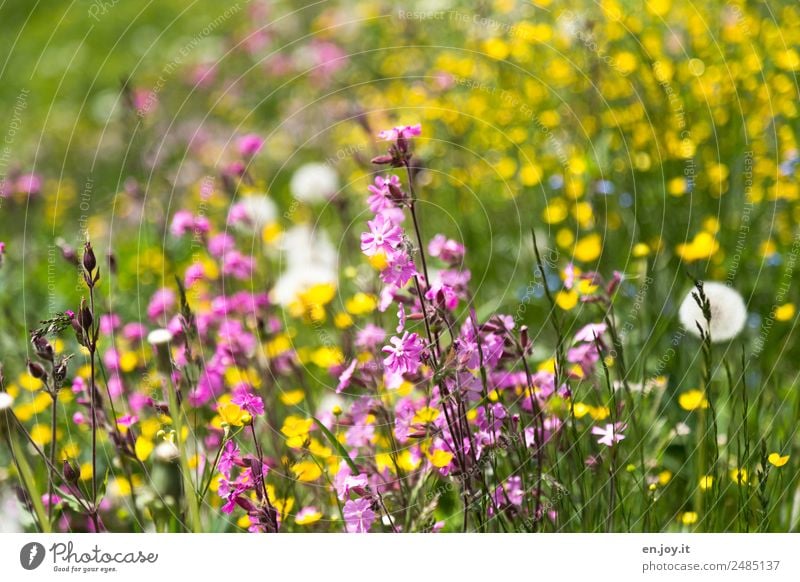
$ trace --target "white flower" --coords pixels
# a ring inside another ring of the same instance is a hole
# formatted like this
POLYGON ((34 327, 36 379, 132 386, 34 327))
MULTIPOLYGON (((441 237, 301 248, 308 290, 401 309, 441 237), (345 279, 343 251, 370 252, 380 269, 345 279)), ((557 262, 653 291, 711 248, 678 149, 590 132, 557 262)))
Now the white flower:
POLYGON ((147 342, 153 346, 157 346, 169 343, 173 339, 173 335, 169 330, 165 329, 157 329, 150 332, 147 337, 147 342))
MULTIPOLYGON (((747 317, 747 310, 742 296, 735 290, 720 282, 705 282, 703 286, 704 292, 709 302, 711 314, 710 325, 711 342, 724 342, 732 339, 740 333, 745 325, 747 317)), ((701 337, 697 327, 698 323, 705 332, 709 331, 704 315, 693 294, 697 292, 694 288, 687 294, 680 307, 679 316, 681 323, 689 332, 698 337, 701 337)))
POLYGON ((311 163, 301 166, 293 175, 290 182, 290 189, 292 194, 296 199, 308 203, 320 202, 331 198, 339 190, 339 179, 335 170, 326 164, 318 163, 311 163))
POLYGON ((281 241, 282 261, 286 266, 286 270, 279 278, 272 292, 274 301, 281 305, 286 306, 296 300, 298 294, 315 285, 330 283, 335 285, 338 280, 338 259, 337 252, 325 233, 319 230, 313 230, 305 225, 299 225, 286 232, 281 241))
POLYGON ((229 221, 240 230, 245 232, 256 233, 260 232, 266 225, 274 223, 277 219, 278 211, 276 204, 270 197, 264 194, 255 194, 244 197, 234 205, 230 213, 229 221))
POLYGON ((164 439, 155 449, 154 454, 156 459, 165 462, 169 462, 179 457, 180 453, 176 445, 170 441, 164 439))
POLYGON ((6 392, 0 392, 0 410, 5 410, 11 408, 15 399, 11 395, 6 392))

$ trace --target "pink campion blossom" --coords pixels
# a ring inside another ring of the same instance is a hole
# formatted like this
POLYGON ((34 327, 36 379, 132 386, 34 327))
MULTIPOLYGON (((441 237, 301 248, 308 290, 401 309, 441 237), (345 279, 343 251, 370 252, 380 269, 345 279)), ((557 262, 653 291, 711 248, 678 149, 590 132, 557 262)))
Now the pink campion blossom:
POLYGON ((31 195, 35 195, 40 193, 42 184, 42 179, 36 174, 30 173, 19 176, 16 181, 15 186, 16 191, 22 194, 31 195))
POLYGON ((391 373, 415 373, 421 364, 421 356, 423 347, 419 337, 416 333, 410 333, 406 331, 401 338, 395 336, 389 340, 391 345, 383 347, 383 351, 389 355, 382 361, 391 373))
POLYGON ((600 339, 607 330, 607 323, 592 323, 584 326, 575 334, 574 339, 575 342, 586 342, 595 343, 595 338, 600 339))
POLYGON ((355 342, 356 347, 363 350, 370 350, 374 349, 386 339, 386 330, 371 323, 367 323, 364 328, 357 332, 355 342))
POLYGON ((196 282, 205 279, 205 269, 203 264, 199 262, 195 262, 186 269, 184 277, 184 284, 186 288, 192 287, 196 282))
POLYGON ((143 324, 137 323, 129 323, 124 326, 122 332, 123 337, 127 340, 132 342, 141 341, 145 337, 147 333, 147 329, 143 324))
POLYGON ((394 249, 402 243, 402 229, 394 224, 385 217, 379 214, 374 220, 368 221, 369 232, 361 234, 361 249, 364 254, 371 257, 381 251, 385 252, 387 256, 393 254, 394 249))
POLYGON ((110 348, 104 352, 103 357, 103 362, 107 369, 111 371, 119 371, 119 363, 120 361, 118 351, 114 348, 110 348))
POLYGON ((129 428, 138 421, 138 417, 134 415, 127 414, 122 416, 117 419, 117 425, 122 427, 129 428))
POLYGON ((414 263, 404 251, 399 251, 389 256, 388 264, 386 268, 381 272, 380 277, 384 283, 396 285, 398 287, 403 287, 417 272, 414 263))
POLYGON ((370 500, 366 498, 362 498, 354 500, 350 500, 345 503, 343 510, 347 533, 364 533, 368 532, 375 518, 375 514, 372 509, 370 500))
POLYGON ((598 443, 608 447, 612 447, 617 442, 623 441, 625 437, 622 433, 627 427, 627 425, 623 423, 618 422, 613 424, 610 423, 601 428, 597 426, 593 427, 591 431, 593 435, 599 436, 598 443))
POLYGON ((181 237, 193 231, 195 220, 193 214, 187 210, 180 210, 176 212, 170 225, 170 233, 176 237, 181 237))
POLYGON ((400 333, 404 330, 406 323, 406 316, 405 309, 403 303, 398 305, 397 313, 398 323, 396 329, 396 333, 400 333))
POLYGON ((230 234, 222 233, 211 237, 208 243, 208 250, 211 255, 218 258, 223 256, 227 252, 232 251, 235 247, 235 240, 230 234))
POLYGON ((171 288, 161 288, 154 293, 147 308, 147 314, 150 319, 157 319, 163 316, 175 307, 176 300, 175 293, 171 288))
POLYGON ((574 264, 570 262, 567 265, 564 270, 564 280, 563 285, 567 290, 571 290, 575 283, 576 274, 574 264))
POLYGON ((453 288, 448 285, 443 284, 441 281, 436 281, 425 294, 425 298, 437 306, 442 307, 450 311, 455 310, 458 305, 459 299, 453 288))
POLYGON ((316 39, 311 42, 310 47, 316 66, 310 71, 310 75, 317 81, 327 82, 333 74, 345 66, 348 60, 348 55, 340 46, 328 41, 321 41, 316 39))
POLYGON ((264 140, 259 135, 252 133, 240 137, 237 141, 237 147, 241 155, 245 157, 251 157, 257 154, 262 148, 264 144, 264 140))
POLYGON ((233 396, 231 402, 249 413, 253 416, 263 415, 265 411, 263 400, 262 398, 251 393, 246 384, 240 384, 233 389, 233 396))
POLYGON ((371 194, 368 198, 368 204, 371 211, 376 214, 380 212, 394 207, 393 197, 391 192, 390 187, 395 188, 400 192, 401 188, 400 178, 396 175, 389 175, 388 179, 381 176, 375 177, 374 184, 367 187, 371 194))
POLYGON ((408 139, 408 138, 421 135, 421 124, 417 124, 412 126, 407 125, 405 126, 396 126, 389 130, 383 130, 378 133, 379 138, 386 141, 395 141, 399 138, 403 138, 408 139))
POLYGON ((218 470, 229 479, 230 473, 234 465, 239 462, 239 449, 236 443, 231 439, 226 442, 218 462, 218 470))
POLYGON ((428 251, 430 256, 441 259, 443 261, 453 264, 459 263, 464 258, 465 250, 463 245, 451 239, 447 239, 443 234, 437 234, 430 242, 428 246, 428 251))
POLYGON ((116 314, 105 314, 100 317, 99 325, 100 333, 104 335, 111 335, 121 324, 121 318, 116 314))
POLYGON ((351 381, 353 373, 355 369, 358 362, 355 358, 346 369, 341 373, 339 377, 339 381, 336 389, 336 393, 339 394, 348 387, 351 381))
POLYGON ((224 275, 231 276, 237 279, 244 280, 249 279, 252 275, 255 268, 255 258, 245 255, 237 251, 232 251, 225 254, 222 261, 222 271, 224 275))

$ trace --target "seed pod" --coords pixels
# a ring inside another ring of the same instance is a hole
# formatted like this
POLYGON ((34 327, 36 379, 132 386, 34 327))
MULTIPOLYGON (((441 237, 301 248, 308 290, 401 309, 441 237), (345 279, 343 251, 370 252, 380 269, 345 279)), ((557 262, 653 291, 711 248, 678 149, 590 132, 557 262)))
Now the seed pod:
POLYGON ((54 351, 53 347, 45 337, 37 335, 32 338, 34 349, 37 356, 46 361, 52 362, 54 357, 54 351))

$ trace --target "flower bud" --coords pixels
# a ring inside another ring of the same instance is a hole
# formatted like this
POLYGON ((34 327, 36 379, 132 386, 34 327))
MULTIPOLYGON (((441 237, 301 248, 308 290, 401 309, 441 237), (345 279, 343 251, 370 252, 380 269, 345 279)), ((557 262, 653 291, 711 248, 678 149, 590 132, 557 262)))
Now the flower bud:
POLYGON ((81 328, 86 331, 90 330, 93 322, 93 316, 90 307, 86 304, 85 299, 81 299, 81 306, 78 315, 78 322, 81 328))
POLYGON ((78 481, 80 474, 80 470, 76 465, 65 459, 63 462, 63 467, 62 471, 65 479, 68 483, 74 484, 78 481))
POLYGON ((90 242, 85 243, 85 248, 83 258, 83 265, 87 272, 91 274, 96 267, 97 263, 95 255, 90 242))
POLYGON ((29 372, 34 378, 41 379, 45 378, 47 375, 45 368, 39 363, 28 360, 27 367, 29 372))

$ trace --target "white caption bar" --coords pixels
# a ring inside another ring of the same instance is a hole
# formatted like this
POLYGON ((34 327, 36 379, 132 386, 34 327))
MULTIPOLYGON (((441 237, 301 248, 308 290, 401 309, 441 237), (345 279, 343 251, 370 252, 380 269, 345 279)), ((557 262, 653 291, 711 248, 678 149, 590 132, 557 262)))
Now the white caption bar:
POLYGON ((178 534, 75 534, 51 535, 1 534, 0 539, 0 565, 3 581, 86 579, 124 581, 163 580, 173 577, 199 576, 198 580, 248 579, 269 580, 289 579, 351 582, 368 578, 382 581, 452 579, 465 580, 550 579, 567 575, 565 579, 610 580, 711 580, 800 581, 800 534, 663 534, 486 534, 390 535, 299 534, 289 535, 178 534))

